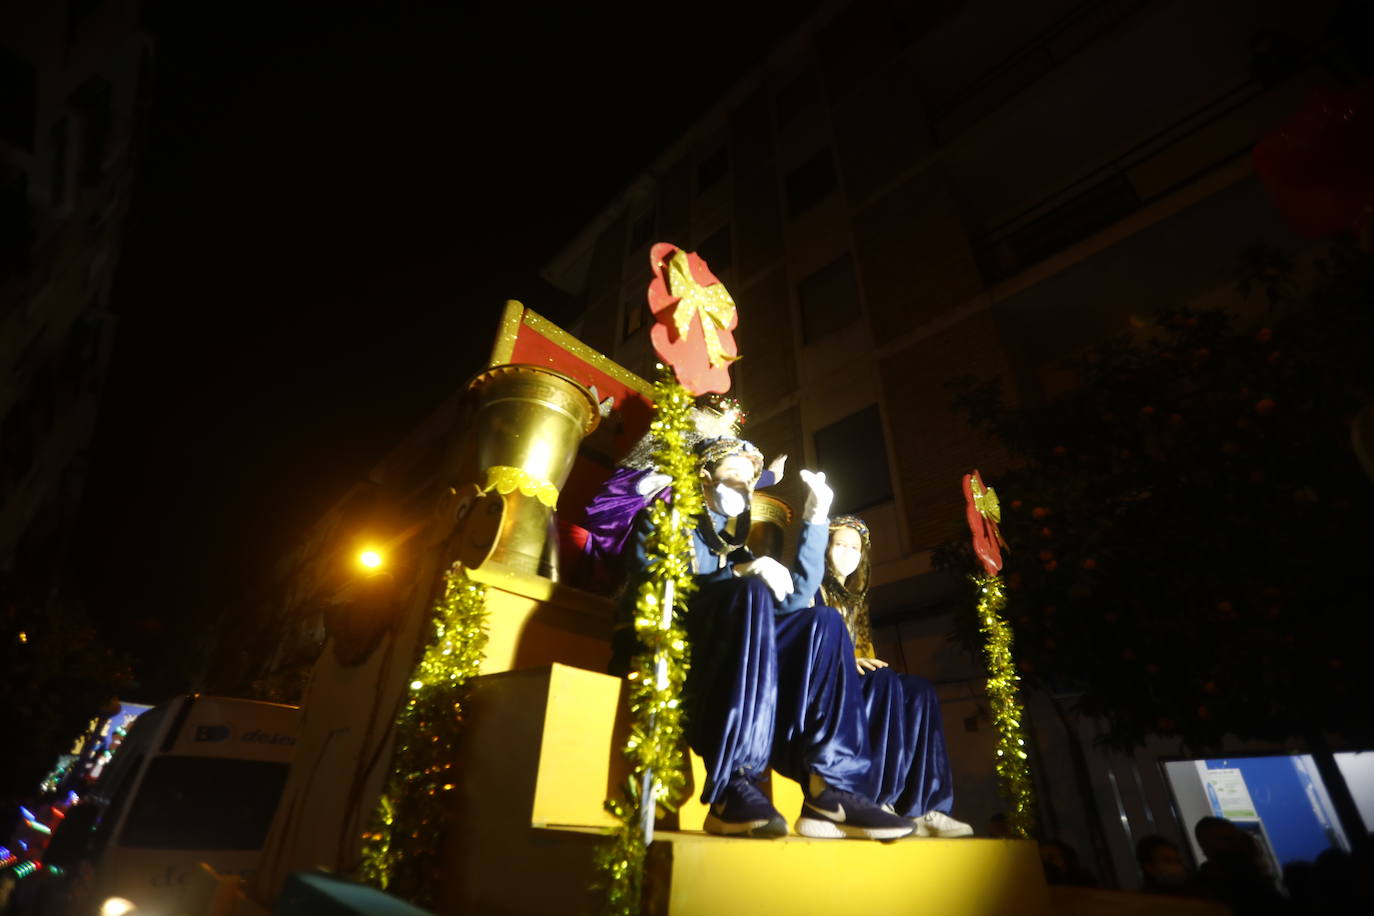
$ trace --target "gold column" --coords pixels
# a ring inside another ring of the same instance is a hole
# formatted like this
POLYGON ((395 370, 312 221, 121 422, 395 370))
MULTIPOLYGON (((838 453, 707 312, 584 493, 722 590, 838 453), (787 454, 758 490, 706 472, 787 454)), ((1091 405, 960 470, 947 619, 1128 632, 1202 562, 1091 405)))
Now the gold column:
POLYGON ((477 465, 481 470, 479 486, 505 494, 508 509, 490 561, 523 572, 539 574, 559 491, 566 482, 583 437, 599 425, 598 405, 590 391, 566 375, 542 366, 512 364, 491 368, 477 375, 468 385, 468 395, 476 401, 477 465))

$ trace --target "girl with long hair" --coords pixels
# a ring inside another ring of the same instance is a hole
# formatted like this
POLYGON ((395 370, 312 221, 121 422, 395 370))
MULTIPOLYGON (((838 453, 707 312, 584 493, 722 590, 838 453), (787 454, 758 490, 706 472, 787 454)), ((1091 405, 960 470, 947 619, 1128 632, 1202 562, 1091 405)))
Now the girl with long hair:
POLYGON ((871 574, 871 542, 868 526, 854 515, 832 518, 820 602, 838 610, 844 618, 853 641, 869 723, 870 771, 874 800, 897 814, 914 819, 917 836, 954 837, 972 835, 972 827, 949 816, 953 803, 953 791, 938 696, 931 682, 917 675, 897 673, 875 655, 869 619, 868 596, 871 574))

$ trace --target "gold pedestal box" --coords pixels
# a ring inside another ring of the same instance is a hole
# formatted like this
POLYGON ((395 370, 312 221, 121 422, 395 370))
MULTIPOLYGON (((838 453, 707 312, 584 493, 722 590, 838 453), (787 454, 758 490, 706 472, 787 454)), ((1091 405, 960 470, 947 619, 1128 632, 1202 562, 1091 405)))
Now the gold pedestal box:
MULTIPOLYGON (((460 781, 453 795, 457 827, 446 841, 438 913, 538 914, 596 912, 602 896, 589 888, 595 879, 594 852, 613 823, 602 802, 623 783, 627 770, 619 751, 625 726, 618 718, 620 679, 555 663, 544 667, 483 676, 475 680, 467 706, 460 781)), ((824 912, 830 915, 938 911, 944 916, 1014 913, 1047 916, 1051 911, 1035 844, 1014 841, 914 839, 888 844, 789 838, 769 841, 719 838, 694 830, 659 830, 650 853, 646 914, 657 916, 824 912)), ((799 790, 794 800, 777 800, 789 819, 796 818, 799 790)), ((683 824, 697 829, 701 819, 684 811, 683 824)))

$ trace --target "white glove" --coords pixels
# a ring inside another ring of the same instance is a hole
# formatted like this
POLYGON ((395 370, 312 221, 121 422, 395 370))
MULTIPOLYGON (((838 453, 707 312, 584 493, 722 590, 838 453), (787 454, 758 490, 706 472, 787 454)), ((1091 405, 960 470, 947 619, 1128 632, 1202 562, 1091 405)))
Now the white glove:
POLYGON ((788 455, 784 453, 778 456, 768 465, 768 469, 774 473, 774 485, 781 482, 784 476, 788 455))
POLYGON ((826 482, 824 472, 815 472, 803 469, 799 475, 809 488, 803 513, 804 521, 811 524, 828 524, 829 514, 833 498, 833 491, 826 482))
POLYGON ((793 592, 792 576, 783 565, 773 558, 765 556, 748 562, 739 564, 734 567, 734 574, 741 577, 761 577, 779 603, 793 592))
POLYGON ((648 497, 653 496, 671 483, 671 476, 662 473, 652 472, 639 481, 636 485, 636 490, 641 496, 648 497))

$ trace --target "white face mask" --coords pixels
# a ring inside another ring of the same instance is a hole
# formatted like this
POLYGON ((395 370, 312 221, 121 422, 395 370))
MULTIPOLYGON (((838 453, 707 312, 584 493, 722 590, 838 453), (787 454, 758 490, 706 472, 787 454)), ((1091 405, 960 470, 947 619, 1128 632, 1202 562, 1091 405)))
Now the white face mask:
POLYGON ((736 517, 742 514, 748 506, 745 496, 728 483, 722 482, 715 485, 715 500, 717 509, 728 517, 736 517))
POLYGON ((847 578, 858 568, 861 557, 861 551, 849 549, 836 545, 831 546, 829 558, 835 571, 842 580, 847 578))
POLYGON ((842 582, 855 572, 862 558, 862 540, 856 531, 847 527, 837 527, 832 533, 828 551, 828 558, 834 571, 842 582))

